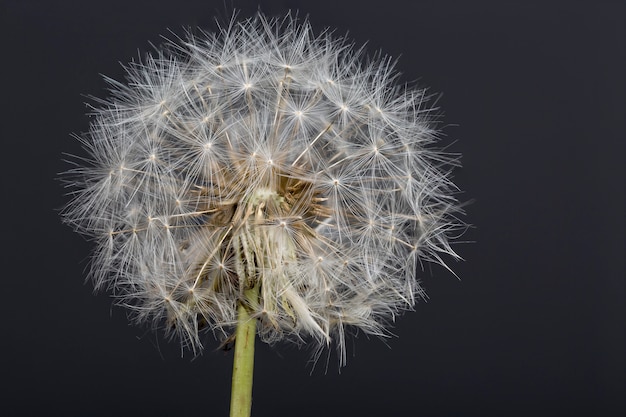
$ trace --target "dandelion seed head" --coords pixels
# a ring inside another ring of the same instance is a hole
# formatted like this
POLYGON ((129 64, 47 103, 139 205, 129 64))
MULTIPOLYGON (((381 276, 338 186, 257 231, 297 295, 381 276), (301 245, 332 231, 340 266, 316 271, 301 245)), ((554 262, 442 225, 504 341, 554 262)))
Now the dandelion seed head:
POLYGON ((128 65, 126 83, 109 80, 113 94, 97 110, 89 131, 79 138, 89 156, 64 175, 73 195, 63 212, 64 221, 97 242, 90 271, 96 287, 112 290, 119 303, 129 308, 135 320, 160 327, 197 353, 203 330, 225 339, 234 328, 238 303, 245 301, 258 321, 258 333, 266 343, 307 340, 322 348, 334 342, 345 359, 345 335, 356 330, 385 336, 387 322, 425 296, 417 275, 422 262, 444 263, 443 255, 457 257, 449 242, 461 225, 451 172, 456 159, 431 147, 437 140, 436 119, 424 89, 396 85, 397 75, 389 58, 378 56, 368 60, 346 39, 325 32, 316 35, 308 22, 291 17, 270 20, 260 13, 253 18, 222 27, 217 33, 188 34, 185 39, 167 42, 160 50, 128 65), (251 287, 259 288, 258 300, 245 300, 242 294, 251 287))

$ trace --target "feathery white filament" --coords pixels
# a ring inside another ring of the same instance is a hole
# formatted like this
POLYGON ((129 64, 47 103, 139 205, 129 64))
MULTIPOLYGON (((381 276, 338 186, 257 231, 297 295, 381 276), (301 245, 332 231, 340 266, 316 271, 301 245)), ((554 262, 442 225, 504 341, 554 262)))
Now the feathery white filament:
POLYGON ((259 335, 266 341, 315 339, 322 347, 334 339, 343 351, 345 328, 360 329, 370 334, 384 335, 385 320, 402 310, 409 309, 423 293, 415 276, 421 259, 442 263, 441 252, 456 256, 449 245, 450 233, 461 225, 454 215, 458 210, 449 173, 453 159, 428 147, 437 139, 425 90, 395 87, 397 76, 389 59, 378 57, 363 64, 361 51, 326 32, 316 37, 308 23, 291 18, 269 20, 259 13, 255 18, 229 25, 216 34, 205 33, 167 44, 155 55, 127 66, 127 84, 111 81, 112 95, 97 111, 89 132, 80 138, 91 159, 66 175, 74 196, 63 212, 65 220, 82 233, 95 237, 98 243, 90 271, 97 287, 110 287, 121 303, 132 309, 137 320, 164 327, 194 349, 201 347, 199 333, 203 327, 227 336, 236 322, 237 303, 246 288, 259 285, 259 302, 250 306, 259 323, 259 335))

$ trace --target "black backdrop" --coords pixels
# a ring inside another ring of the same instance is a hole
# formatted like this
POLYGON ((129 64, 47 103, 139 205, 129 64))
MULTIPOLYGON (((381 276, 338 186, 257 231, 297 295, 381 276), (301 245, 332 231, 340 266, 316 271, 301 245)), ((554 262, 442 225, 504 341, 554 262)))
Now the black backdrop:
MULTIPOLYGON (((424 284, 431 300, 398 319, 394 337, 385 342, 361 337, 350 343, 348 365, 339 372, 333 358, 328 367, 306 365, 310 353, 287 346, 258 346, 253 416, 543 416, 624 415, 624 5, 616 1, 326 1, 289 1, 261 2, 266 14, 284 14, 289 7, 308 15, 316 28, 333 27, 375 50, 398 56, 405 81, 417 79, 441 96, 451 151, 462 152, 464 166, 455 173, 464 200, 475 199, 465 220, 475 225, 463 238, 477 243, 456 246, 466 261, 454 265, 460 281, 439 267, 424 275, 424 284)), ((9 416, 225 416, 228 412, 232 353, 216 352, 212 343, 200 358, 181 357, 177 345, 157 338, 145 329, 129 326, 123 310, 111 307, 108 294, 93 295, 90 284, 83 284, 91 244, 60 223, 56 211, 66 200, 55 176, 65 169, 61 152, 80 152, 70 133, 84 131, 88 125, 82 94, 106 95, 99 72, 120 80, 123 74, 118 62, 128 62, 169 28, 179 33, 184 25, 212 28, 214 15, 226 16, 234 5, 244 18, 255 12, 257 3, 209 1, 0 1, 2 55, 1 76, 2 259, 1 414, 9 416)))

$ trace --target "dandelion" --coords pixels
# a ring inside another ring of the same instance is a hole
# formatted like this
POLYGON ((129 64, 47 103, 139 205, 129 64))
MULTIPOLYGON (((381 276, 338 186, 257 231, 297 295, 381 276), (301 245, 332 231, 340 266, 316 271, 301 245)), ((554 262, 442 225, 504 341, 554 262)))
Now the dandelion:
POLYGON ((217 33, 188 33, 186 38, 168 42, 157 52, 127 66, 126 84, 109 79, 112 97, 99 101, 88 133, 79 137, 89 157, 77 160, 74 168, 64 175, 73 196, 63 211, 64 221, 97 242, 89 273, 97 289, 111 290, 119 304, 128 307, 135 321, 159 327, 196 353, 202 349, 201 336, 207 330, 223 341, 235 339, 235 379, 251 390, 253 343, 256 333, 263 342, 293 341, 323 348, 334 343, 345 362, 345 335, 356 330, 384 337, 388 321, 425 296, 416 275, 424 260, 443 264, 442 253, 457 257, 449 244, 452 232, 462 226, 454 214, 459 211, 449 173, 456 159, 431 147, 438 139, 435 112, 424 89, 396 86, 398 75, 390 58, 378 55, 365 61, 363 50, 327 31, 316 36, 308 22, 292 17, 269 19, 258 13, 254 18, 222 27, 217 33))

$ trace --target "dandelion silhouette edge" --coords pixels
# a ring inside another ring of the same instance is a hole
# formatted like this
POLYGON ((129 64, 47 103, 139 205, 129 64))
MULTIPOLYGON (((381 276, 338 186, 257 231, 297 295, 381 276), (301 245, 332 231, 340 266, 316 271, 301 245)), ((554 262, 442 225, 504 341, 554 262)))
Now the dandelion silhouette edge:
POLYGON ((200 32, 165 44, 153 54, 126 66, 126 82, 110 80, 111 97, 97 101, 89 131, 77 136, 88 156, 75 158, 75 167, 62 175, 72 197, 61 214, 65 222, 96 241, 89 274, 96 288, 112 291, 117 302, 130 310, 133 320, 160 328, 196 353, 202 350, 201 335, 205 330, 226 341, 237 324, 237 306, 243 302, 257 324, 257 333, 267 344, 285 340, 311 343, 321 349, 334 341, 345 363, 345 333, 356 330, 375 335, 387 335, 387 322, 425 296, 417 275, 423 261, 445 264, 442 255, 459 258, 449 244, 463 224, 456 216, 460 211, 451 174, 458 158, 437 150, 437 110, 430 107, 427 89, 397 85, 398 74, 391 58, 379 55, 368 59, 349 40, 326 31, 316 36, 308 21, 290 16, 272 20, 259 13, 253 18, 221 27, 216 33, 200 32), (255 288, 256 299, 244 296, 255 288))

